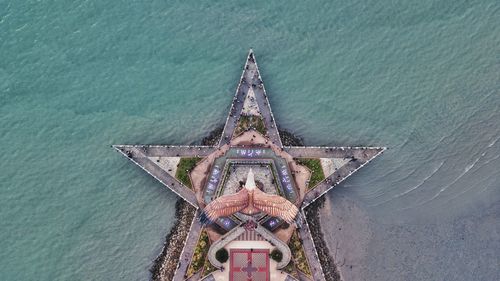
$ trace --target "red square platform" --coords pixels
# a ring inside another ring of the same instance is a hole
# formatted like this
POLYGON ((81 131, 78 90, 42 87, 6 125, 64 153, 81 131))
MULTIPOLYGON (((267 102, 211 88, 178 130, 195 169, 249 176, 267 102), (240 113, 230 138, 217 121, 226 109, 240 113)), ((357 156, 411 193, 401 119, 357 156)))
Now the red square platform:
POLYGON ((269 264, 269 249, 230 249, 230 281, 270 281, 269 264))

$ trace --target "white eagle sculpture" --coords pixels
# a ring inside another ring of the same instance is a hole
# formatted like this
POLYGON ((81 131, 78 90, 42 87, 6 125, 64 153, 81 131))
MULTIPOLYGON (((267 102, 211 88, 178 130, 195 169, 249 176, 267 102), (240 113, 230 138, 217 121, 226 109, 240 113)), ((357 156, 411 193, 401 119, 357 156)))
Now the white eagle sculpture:
POLYGON ((222 217, 226 217, 238 212, 249 215, 254 215, 263 212, 271 216, 280 218, 289 223, 293 222, 298 212, 298 208, 284 197, 268 194, 257 188, 255 183, 253 171, 250 168, 245 185, 240 191, 234 194, 224 195, 210 202, 204 209, 200 217, 201 222, 206 223, 210 221, 214 221, 218 218, 222 217))

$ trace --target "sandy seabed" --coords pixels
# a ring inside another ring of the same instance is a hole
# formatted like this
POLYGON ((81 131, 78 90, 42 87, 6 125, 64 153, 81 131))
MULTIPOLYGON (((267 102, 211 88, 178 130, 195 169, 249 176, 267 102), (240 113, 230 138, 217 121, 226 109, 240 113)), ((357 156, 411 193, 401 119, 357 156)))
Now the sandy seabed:
POLYGON ((498 222, 499 205, 485 210, 480 214, 462 216, 450 219, 432 218, 420 223, 408 223, 386 220, 372 215, 354 198, 347 197, 338 190, 333 190, 326 198, 324 206, 320 211, 320 218, 324 237, 343 280, 368 280, 372 281, 385 280, 500 280, 499 259, 500 248, 498 222))

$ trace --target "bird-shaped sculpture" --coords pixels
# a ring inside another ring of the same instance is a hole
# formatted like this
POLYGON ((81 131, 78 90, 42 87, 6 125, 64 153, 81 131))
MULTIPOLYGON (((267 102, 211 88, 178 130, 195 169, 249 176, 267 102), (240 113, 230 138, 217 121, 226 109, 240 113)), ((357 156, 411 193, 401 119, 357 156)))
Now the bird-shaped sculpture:
POLYGON ((226 217, 238 212, 249 215, 254 215, 263 212, 271 216, 280 218, 289 223, 292 223, 298 212, 298 208, 284 197, 268 194, 257 188, 255 183, 253 171, 250 168, 245 185, 240 191, 234 194, 224 195, 214 200, 207 205, 200 216, 200 221, 203 223, 207 223, 221 217, 226 217))

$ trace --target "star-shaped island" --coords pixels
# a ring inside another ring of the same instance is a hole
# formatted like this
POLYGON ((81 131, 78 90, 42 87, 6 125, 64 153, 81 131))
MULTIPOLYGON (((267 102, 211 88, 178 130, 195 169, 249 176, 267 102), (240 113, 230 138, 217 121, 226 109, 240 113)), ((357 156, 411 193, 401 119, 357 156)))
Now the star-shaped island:
POLYGON ((284 145, 277 126, 257 64, 254 52, 250 50, 227 118, 219 138, 214 145, 193 146, 163 145, 114 145, 113 147, 191 205, 185 212, 192 214, 178 216, 179 224, 190 225, 183 235, 181 231, 170 237, 153 274, 153 279, 164 280, 321 280, 331 279, 327 262, 318 252, 304 211, 308 206, 384 151, 385 147, 329 147, 284 145), (170 248, 179 248, 181 242, 182 251, 176 251, 170 248))

